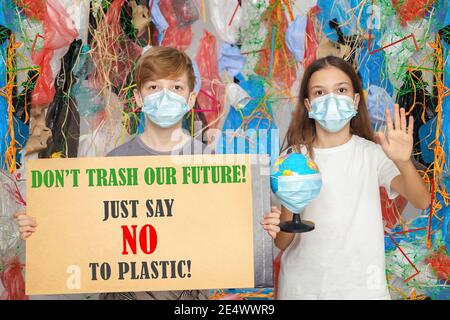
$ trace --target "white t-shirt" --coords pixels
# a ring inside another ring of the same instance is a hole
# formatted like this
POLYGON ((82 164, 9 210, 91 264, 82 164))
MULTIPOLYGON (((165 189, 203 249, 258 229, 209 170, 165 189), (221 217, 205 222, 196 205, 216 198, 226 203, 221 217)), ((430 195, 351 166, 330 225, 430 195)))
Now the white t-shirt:
POLYGON ((279 299, 390 299, 386 281, 384 241, 384 232, 380 200, 379 186, 385 187, 390 199, 395 198, 398 194, 391 190, 390 185, 393 178, 399 174, 397 167, 385 154, 380 146, 354 134, 347 143, 336 147, 321 149, 314 148, 314 159, 321 173, 322 179, 322 186, 319 196, 306 207, 302 214, 302 219, 313 221, 316 227, 313 231, 301 234, 296 234, 292 242, 282 255, 278 294, 279 299))

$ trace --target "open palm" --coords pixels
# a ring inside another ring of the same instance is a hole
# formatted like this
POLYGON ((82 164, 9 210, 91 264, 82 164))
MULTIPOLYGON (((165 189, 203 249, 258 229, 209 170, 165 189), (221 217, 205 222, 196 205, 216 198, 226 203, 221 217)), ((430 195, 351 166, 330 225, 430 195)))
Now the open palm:
POLYGON ((394 107, 394 122, 392 119, 391 114, 389 109, 386 109, 386 118, 387 130, 386 134, 379 132, 377 134, 379 143, 388 158, 395 162, 402 162, 410 160, 413 147, 413 140, 414 120, 412 116, 410 116, 408 126, 406 120, 405 109, 403 108, 399 109, 398 103, 394 107))

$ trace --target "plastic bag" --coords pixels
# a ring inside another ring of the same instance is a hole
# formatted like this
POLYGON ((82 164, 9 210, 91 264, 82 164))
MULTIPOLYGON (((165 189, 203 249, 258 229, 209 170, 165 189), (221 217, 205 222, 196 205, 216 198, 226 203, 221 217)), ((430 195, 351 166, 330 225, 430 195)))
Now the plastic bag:
POLYGON ((242 8, 241 9, 240 1, 236 0, 210 0, 209 5, 210 19, 215 29, 221 40, 228 43, 233 44, 237 43, 239 38, 239 30, 241 22, 242 8))
POLYGON ((297 62, 302 62, 304 58, 305 52, 305 35, 307 20, 307 16, 297 16, 294 22, 289 25, 286 32, 285 39, 287 45, 289 49, 294 56, 297 62))
POLYGON ((397 225, 404 210, 408 202, 403 196, 399 196, 394 199, 389 199, 386 191, 384 188, 380 188, 380 194, 382 214, 383 220, 386 227, 390 229, 397 225))
POLYGON ((155 25, 159 33, 164 33, 164 32, 169 26, 168 22, 167 22, 162 13, 159 4, 159 0, 149 0, 149 6, 151 6, 151 13, 152 21, 155 25))
POLYGON ((172 0, 173 11, 177 13, 176 17, 177 21, 179 27, 184 27, 192 24, 199 19, 199 11, 196 4, 193 0, 172 0))
POLYGON ((311 8, 307 15, 306 34, 305 51, 304 66, 305 70, 312 62, 316 60, 316 53, 318 46, 318 41, 314 26, 314 15, 320 10, 318 6, 314 6, 316 7, 311 8))
POLYGON ((225 43, 223 43, 219 50, 219 57, 218 62, 219 72, 226 71, 229 75, 233 77, 239 73, 240 73, 244 66, 246 61, 246 57, 241 54, 239 47, 225 43))
POLYGON ((369 114, 369 118, 372 125, 374 131, 378 131, 381 127, 385 125, 385 109, 389 109, 392 115, 394 112, 394 107, 395 103, 393 99, 384 89, 374 85, 371 85, 368 90, 367 99, 367 106, 369 114))
POLYGON ((178 13, 174 11, 173 0, 160 0, 159 5, 161 11, 168 25, 167 29, 163 33, 159 30, 153 33, 153 42, 161 45, 162 46, 173 47, 179 50, 184 51, 191 45, 193 34, 191 24, 179 28, 177 18, 178 13))
POLYGON ((269 154, 272 162, 279 156, 279 137, 277 128, 273 119, 271 105, 267 98, 264 86, 264 81, 260 76, 250 75, 247 81, 241 76, 238 77, 240 86, 250 96, 250 100, 241 108, 232 107, 229 110, 222 128, 222 135, 219 137, 216 149, 217 153, 254 154, 269 154))
POLYGON ((201 108, 201 112, 205 112, 205 116, 209 124, 216 119, 220 111, 222 103, 224 91, 224 87, 221 82, 218 70, 217 45, 215 36, 205 30, 204 34, 201 40, 197 54, 195 58, 202 80, 201 88, 197 98, 197 101, 201 108))
POLYGON ((432 6, 434 1, 426 0, 392 0, 392 4, 396 12, 402 26, 406 26, 408 22, 421 18, 424 18, 427 13, 429 8, 432 6))
POLYGON ((44 24, 44 40, 42 50, 38 52, 33 52, 31 57, 34 64, 38 65, 41 69, 41 73, 36 82, 36 85, 32 95, 32 106, 46 105, 52 101, 55 93, 54 82, 55 75, 52 70, 51 61, 55 50, 69 46, 72 41, 78 37, 78 33, 71 18, 63 7, 56 1, 46 1, 42 19, 44 24))
POLYGON ((25 282, 22 273, 22 265, 18 257, 15 257, 6 263, 6 267, 4 271, 0 273, 0 279, 5 290, 0 296, 0 300, 28 300, 28 297, 25 293, 25 282))

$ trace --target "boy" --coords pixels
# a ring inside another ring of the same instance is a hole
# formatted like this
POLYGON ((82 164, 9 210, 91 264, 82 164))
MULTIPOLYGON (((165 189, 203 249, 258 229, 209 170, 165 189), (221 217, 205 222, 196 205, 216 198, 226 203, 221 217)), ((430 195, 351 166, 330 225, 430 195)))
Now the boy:
MULTIPOLYGON (((182 120, 184 115, 193 108, 196 98, 196 94, 193 90, 195 85, 195 77, 191 59, 184 53, 173 48, 163 47, 153 47, 146 51, 139 59, 136 68, 135 79, 137 87, 134 93, 137 104, 145 114, 146 125, 143 133, 139 135, 108 153, 107 156, 132 156, 196 154, 204 152, 204 146, 202 142, 192 138, 182 130, 182 120)), ((133 292, 125 293, 105 293, 100 295, 100 299, 113 300, 134 299, 143 300, 208 300, 208 290, 185 290, 178 291, 133 292)), ((22 212, 15 213, 22 239, 29 237, 36 229, 36 220, 22 212)))

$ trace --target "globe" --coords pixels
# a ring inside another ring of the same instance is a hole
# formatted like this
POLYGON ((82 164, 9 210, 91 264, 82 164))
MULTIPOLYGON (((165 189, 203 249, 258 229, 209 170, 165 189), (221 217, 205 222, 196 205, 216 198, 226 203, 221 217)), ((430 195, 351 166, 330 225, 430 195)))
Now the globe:
POLYGON ((307 175, 311 174, 315 174, 319 173, 318 167, 313 160, 306 156, 302 154, 298 153, 291 153, 281 156, 277 159, 272 167, 271 180, 271 187, 273 192, 276 193, 278 190, 278 179, 283 176, 307 175))

